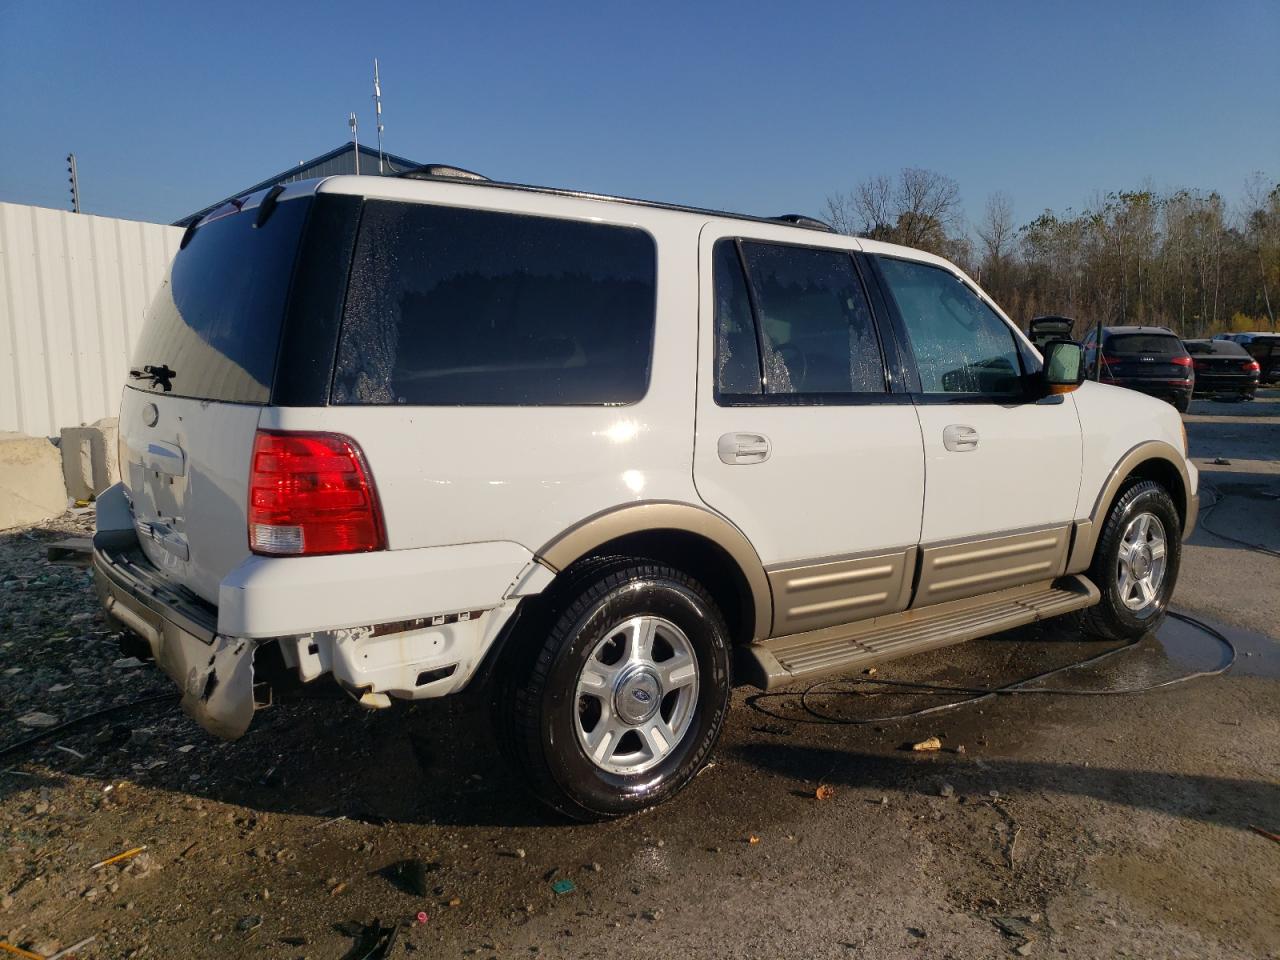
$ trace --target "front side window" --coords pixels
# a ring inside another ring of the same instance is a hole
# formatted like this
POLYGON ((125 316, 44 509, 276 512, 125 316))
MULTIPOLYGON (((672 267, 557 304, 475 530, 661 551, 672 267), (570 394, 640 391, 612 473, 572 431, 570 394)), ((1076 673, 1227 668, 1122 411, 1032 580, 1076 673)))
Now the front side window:
POLYGON ((754 294, 762 353, 765 394, 831 395, 886 392, 884 365, 866 296, 849 252, 751 241, 742 241, 740 247, 754 294))
POLYGON ((960 279, 945 269, 914 261, 880 257, 879 264, 904 321, 916 361, 923 394, 951 394, 1013 398, 1024 392, 1018 346, 1008 325, 960 279))
POLYGON ((371 200, 366 203, 358 234, 339 347, 332 401, 338 404, 472 405, 609 405, 635 402, 643 397, 648 385, 656 306, 656 251, 652 237, 639 229, 578 221, 430 205, 371 200))

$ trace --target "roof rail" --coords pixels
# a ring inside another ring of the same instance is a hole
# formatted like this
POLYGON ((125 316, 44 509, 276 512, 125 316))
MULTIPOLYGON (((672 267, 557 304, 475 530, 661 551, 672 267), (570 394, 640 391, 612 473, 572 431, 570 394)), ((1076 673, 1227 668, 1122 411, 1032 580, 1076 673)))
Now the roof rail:
POLYGON ((427 164, 396 174, 398 178, 425 180, 434 179, 484 181, 489 181, 489 178, 469 170, 446 164, 427 164))
POLYGON ((772 217, 763 217, 655 201, 566 189, 492 180, 475 172, 447 164, 427 164, 393 175, 398 178, 420 180, 439 180, 457 183, 470 182, 488 187, 521 191, 547 195, 636 205, 654 209, 675 211, 711 217, 721 217, 754 222, 779 224, 837 234, 831 225, 813 217, 799 214, 788 214, 772 217))
POLYGON ((782 223, 830 233, 836 233, 835 229, 829 224, 817 218, 795 213, 780 215, 769 219, 782 223))

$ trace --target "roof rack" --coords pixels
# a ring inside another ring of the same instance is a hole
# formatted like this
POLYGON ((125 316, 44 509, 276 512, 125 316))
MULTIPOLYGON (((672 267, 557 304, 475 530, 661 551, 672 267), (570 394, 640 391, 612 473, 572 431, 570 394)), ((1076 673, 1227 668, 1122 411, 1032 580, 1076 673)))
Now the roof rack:
POLYGON ((837 232, 831 225, 817 218, 801 214, 792 213, 768 218, 781 223, 832 233, 837 232))
POLYGON ((440 180, 458 183, 469 182, 491 187, 582 199, 600 200, 703 215, 762 223, 782 224, 831 233, 838 233, 831 225, 817 218, 794 213, 771 217, 765 217, 676 204, 581 191, 492 180, 480 174, 448 164, 427 164, 396 174, 397 178, 421 180, 440 180))
POLYGON ((397 178, 414 179, 436 179, 459 180, 490 182, 490 178, 462 168, 445 164, 426 164, 397 174, 397 178))

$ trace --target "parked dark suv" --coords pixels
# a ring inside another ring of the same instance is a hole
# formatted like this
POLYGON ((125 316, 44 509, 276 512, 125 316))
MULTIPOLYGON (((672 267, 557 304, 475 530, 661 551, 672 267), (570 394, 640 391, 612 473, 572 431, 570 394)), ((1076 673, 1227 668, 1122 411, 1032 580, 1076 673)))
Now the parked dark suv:
POLYGON ((1258 362, 1260 368, 1259 373, 1260 382, 1267 384, 1274 384, 1280 382, 1280 335, 1274 334, 1261 334, 1255 336, 1243 345, 1248 353, 1258 362))
POLYGON ((1177 336, 1169 328, 1150 326, 1117 326, 1101 328, 1101 355, 1097 349, 1097 328, 1091 330, 1084 340, 1089 376, 1102 382, 1130 388, 1169 401, 1182 413, 1188 409, 1193 390, 1195 377, 1192 359, 1177 336))
POLYGON ((1194 391, 1195 396, 1226 396, 1241 399, 1253 399, 1258 384, 1260 365, 1247 351, 1244 346, 1229 340, 1202 340, 1183 340, 1183 345, 1192 357, 1195 376, 1194 391))

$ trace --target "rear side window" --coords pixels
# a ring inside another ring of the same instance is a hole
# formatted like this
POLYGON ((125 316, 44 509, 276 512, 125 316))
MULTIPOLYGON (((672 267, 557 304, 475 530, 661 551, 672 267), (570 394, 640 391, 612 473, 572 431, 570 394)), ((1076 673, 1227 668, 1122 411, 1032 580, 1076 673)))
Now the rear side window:
POLYGON ((758 344, 748 291, 736 244, 732 239, 721 239, 715 243, 713 270, 715 299, 717 394, 723 396, 759 395, 762 391, 762 383, 758 344))
POLYGON ((763 356, 764 394, 816 395, 882 393, 886 390, 884 367, 868 301, 849 252, 743 240, 740 246, 754 297, 763 356))
POLYGON ((1010 328, 991 308, 956 276, 944 269, 920 262, 880 257, 879 264, 903 318, 915 357, 923 394, 964 394, 1000 398, 1023 394, 1022 367, 1018 345, 1010 328))
POLYGON ((1161 357, 1182 356, 1185 352, 1181 342, 1174 335, 1146 334, 1123 334, 1108 336, 1104 342, 1104 352, 1121 356, 1132 356, 1141 355, 1161 357))
POLYGON ((141 373, 146 366, 161 372, 159 376, 132 376, 131 384, 157 392, 224 402, 264 404, 269 400, 289 287, 301 235, 311 203, 309 197, 282 201, 259 228, 256 209, 224 216, 198 227, 176 256, 166 278, 153 301, 133 356, 132 369, 141 373))
POLYGON ((652 349, 656 291, 656 250, 651 236, 638 229, 567 220, 438 206, 371 200, 366 203, 357 241, 341 336, 332 400, 339 404, 477 405, 606 405, 633 403, 646 393, 652 349))

